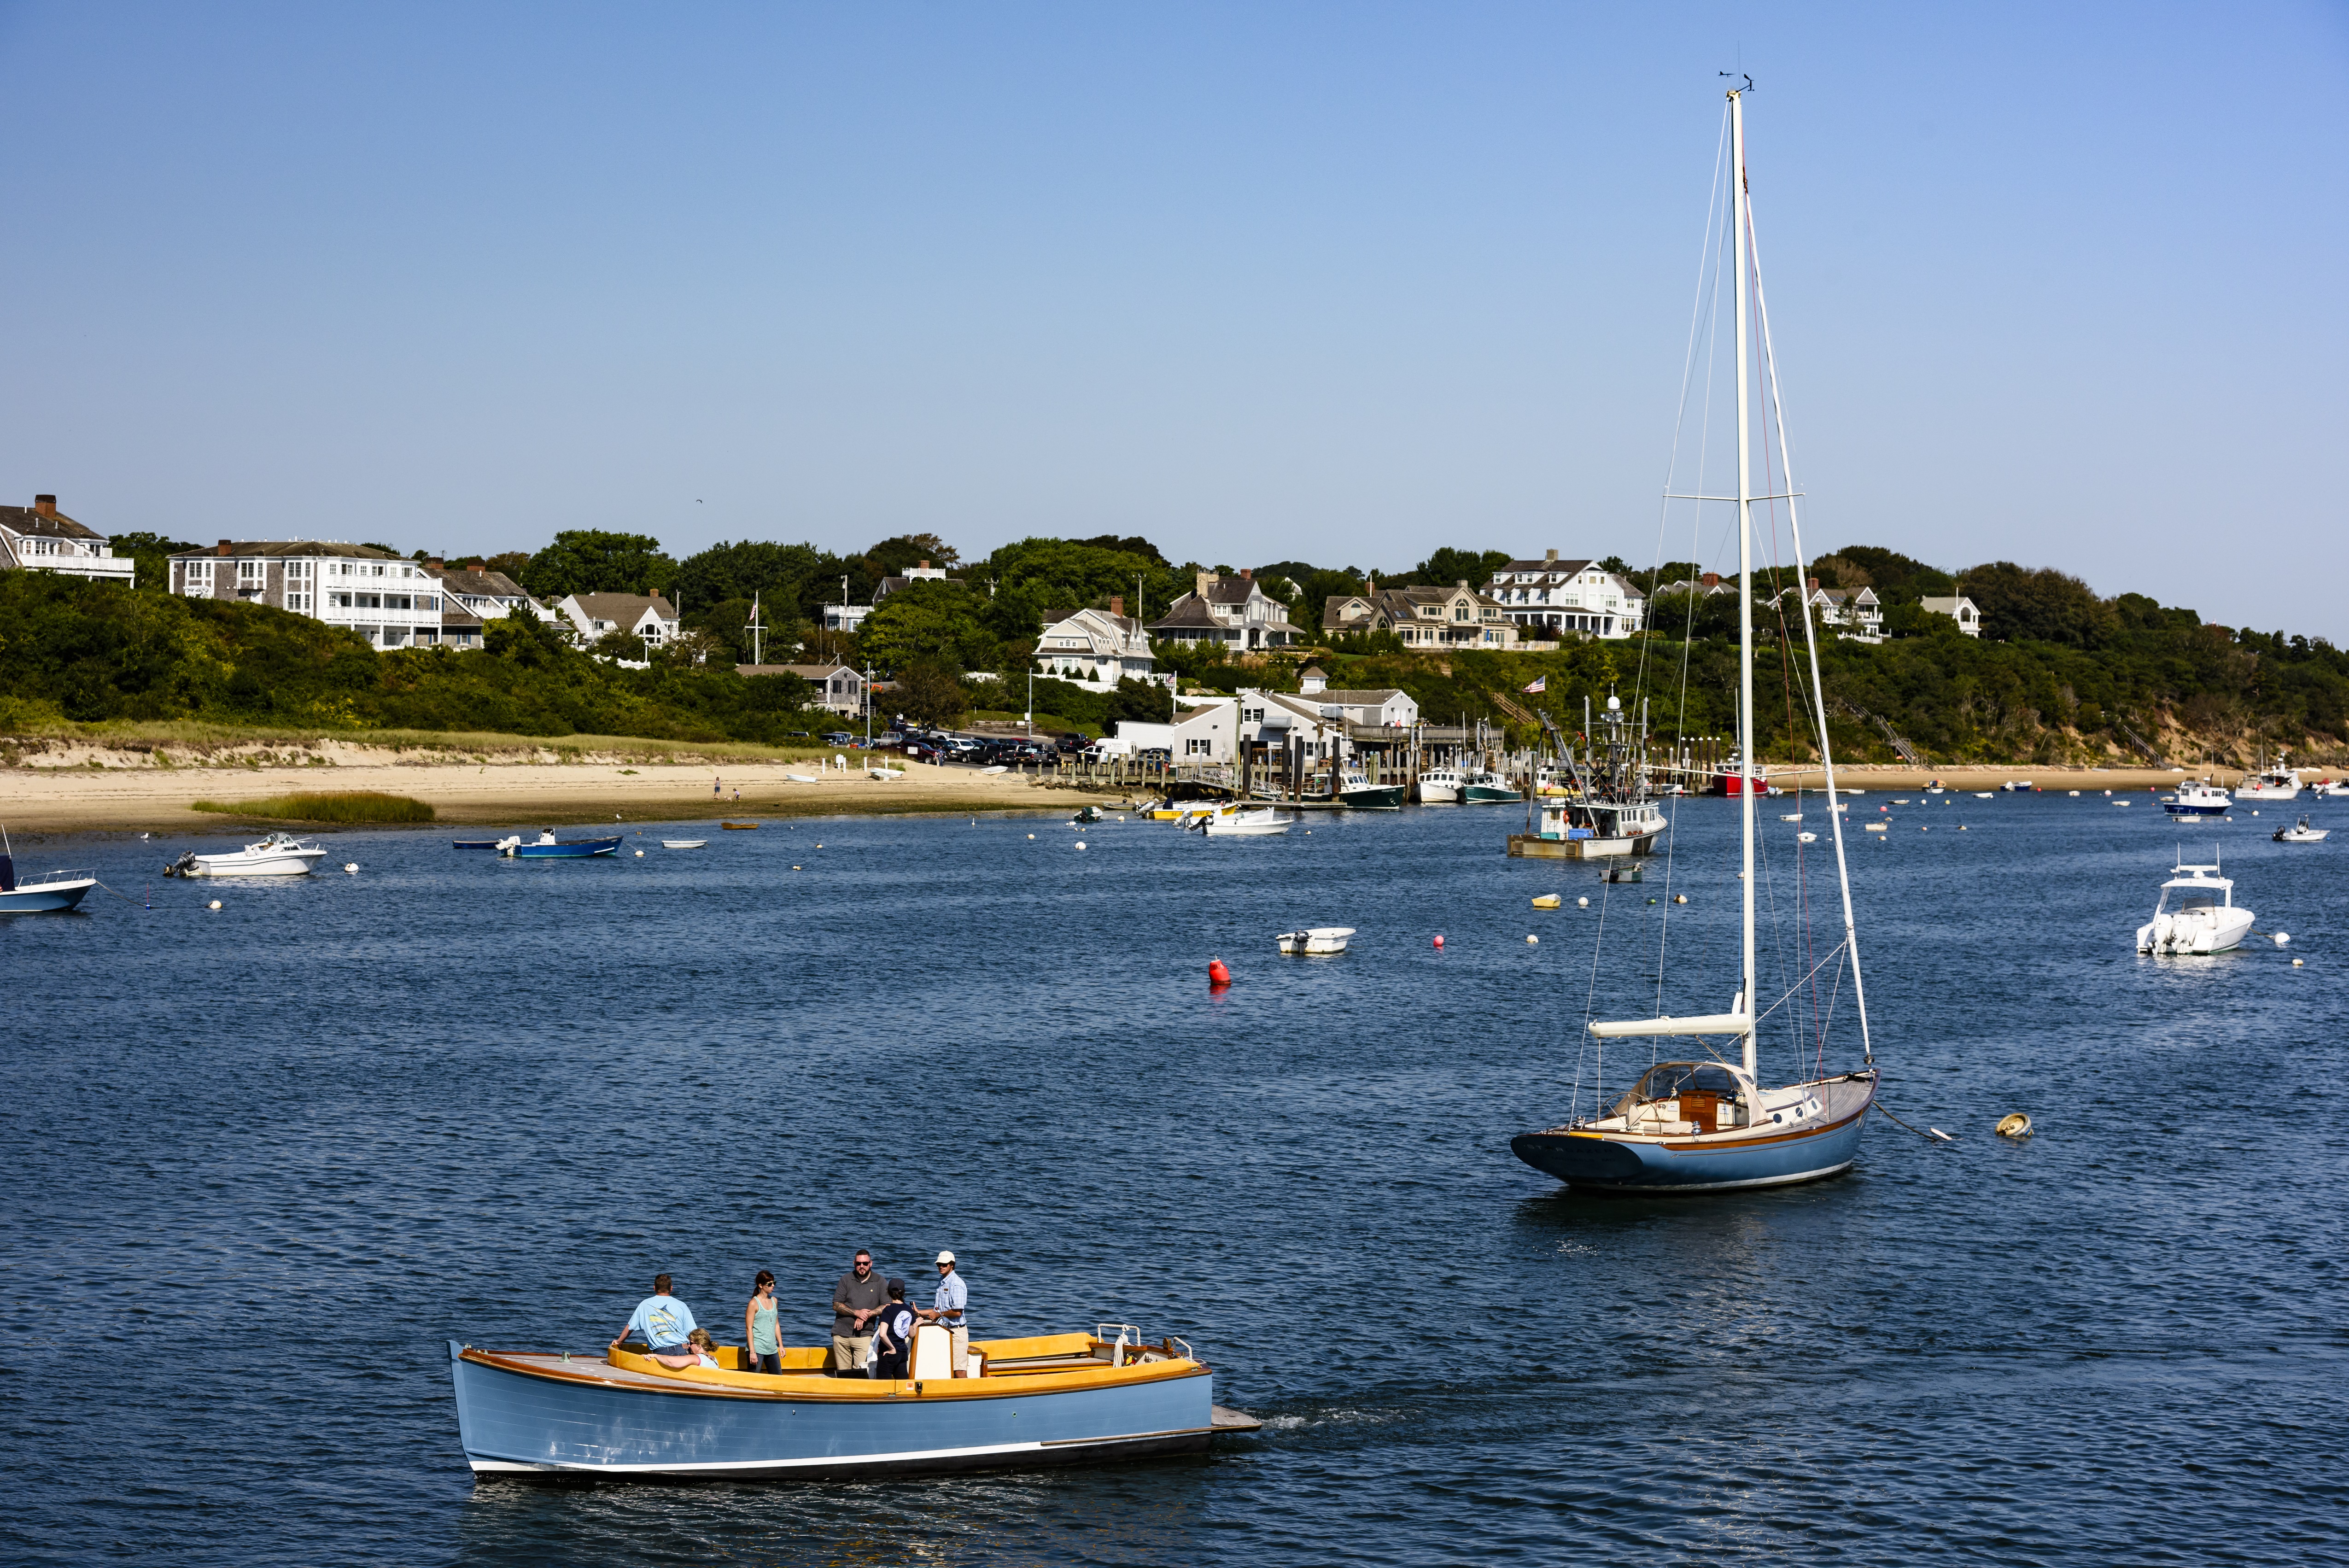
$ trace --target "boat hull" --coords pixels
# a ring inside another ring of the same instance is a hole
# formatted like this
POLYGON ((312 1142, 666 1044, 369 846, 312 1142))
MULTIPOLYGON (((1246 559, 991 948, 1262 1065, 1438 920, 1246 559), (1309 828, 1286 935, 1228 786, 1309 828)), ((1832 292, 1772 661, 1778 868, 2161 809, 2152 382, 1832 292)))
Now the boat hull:
POLYGON ((1847 1170, 1856 1159, 1867 1110, 1874 1098, 1874 1080, 1863 1077, 1833 1085, 1828 1118, 1816 1129, 1744 1138, 1630 1137, 1564 1128, 1520 1135, 1512 1139, 1511 1148, 1520 1160, 1577 1189, 1626 1192, 1691 1193, 1786 1185, 1826 1179, 1847 1170))
POLYGON ((1456 784, 1431 781, 1423 777, 1417 784, 1418 801, 1423 805, 1446 804, 1458 804, 1461 797, 1460 788, 1456 784))
POLYGON ((326 851, 318 849, 250 857, 241 853, 209 857, 196 856, 187 876, 213 877, 299 876, 310 874, 326 851))
POLYGON ((1350 809, 1368 809, 1376 810, 1399 809, 1403 803, 1405 788, 1402 784, 1349 789, 1341 792, 1339 798, 1342 805, 1350 809))
POLYGON ((1465 804, 1499 804, 1520 803, 1526 798, 1520 791, 1493 785, 1473 784, 1465 787, 1462 794, 1465 804))
POLYGON ((799 1398, 733 1392, 615 1386, 593 1376, 601 1364, 582 1359, 579 1376, 537 1375, 492 1362, 452 1341, 450 1347, 462 1448, 476 1474, 658 1480, 741 1478, 811 1480, 1081 1463, 1206 1450, 1213 1429, 1212 1375, 1208 1371, 1114 1386, 1001 1394, 963 1392, 984 1384, 931 1381, 920 1396, 912 1383, 867 1386, 908 1391, 900 1396, 799 1398))
POLYGON ((76 909, 96 883, 95 879, 78 879, 21 887, 0 894, 0 914, 67 911, 76 909))
POLYGON ((611 838, 546 845, 524 844, 517 846, 510 854, 513 858, 547 859, 581 858, 616 855, 622 840, 616 836, 611 838))

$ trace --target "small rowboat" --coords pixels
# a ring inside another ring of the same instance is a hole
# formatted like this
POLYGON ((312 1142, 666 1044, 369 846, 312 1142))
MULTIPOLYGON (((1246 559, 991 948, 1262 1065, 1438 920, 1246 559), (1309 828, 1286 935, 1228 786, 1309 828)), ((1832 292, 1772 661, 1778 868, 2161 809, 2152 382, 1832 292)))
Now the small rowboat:
POLYGON ((756 822, 732 822, 721 821, 721 828, 733 831, 754 830, 761 825, 756 822))
POLYGON ((836 1480, 881 1475, 1039 1467, 1206 1451, 1216 1433, 1256 1430, 1260 1422, 1213 1404, 1213 1374, 1179 1337, 1147 1345, 1132 1325, 1101 1324, 1095 1332, 976 1342, 965 1367, 953 1367, 950 1334, 936 1324, 916 1328, 905 1379, 827 1376, 828 1347, 784 1348, 776 1375, 746 1371, 740 1346, 717 1346, 717 1367, 669 1368, 635 1341, 597 1354, 487 1351, 448 1342, 460 1443, 475 1474, 551 1478, 836 1480))
POLYGON ((786 773, 784 776, 788 782, 805 784, 811 784, 821 782, 815 776, 796 773, 786 773))
POLYGON ((1276 940, 1281 953, 1291 955, 1331 955, 1344 952, 1355 928, 1325 927, 1306 929, 1278 934, 1276 940))
POLYGON ((708 841, 704 839, 663 839, 662 843, 664 847, 670 850, 688 850, 704 847, 708 841))

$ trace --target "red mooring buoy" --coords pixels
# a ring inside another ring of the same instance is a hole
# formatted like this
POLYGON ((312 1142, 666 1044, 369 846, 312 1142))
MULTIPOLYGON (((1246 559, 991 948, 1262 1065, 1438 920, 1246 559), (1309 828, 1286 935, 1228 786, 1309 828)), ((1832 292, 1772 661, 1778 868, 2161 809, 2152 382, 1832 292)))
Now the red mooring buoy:
POLYGON ((1230 971, 1219 958, 1211 960, 1208 971, 1211 987, 1217 988, 1227 987, 1231 982, 1230 971))
POLYGON ((1440 950, 1444 945, 1444 939, 1440 933, 1433 937, 1433 946, 1440 950))

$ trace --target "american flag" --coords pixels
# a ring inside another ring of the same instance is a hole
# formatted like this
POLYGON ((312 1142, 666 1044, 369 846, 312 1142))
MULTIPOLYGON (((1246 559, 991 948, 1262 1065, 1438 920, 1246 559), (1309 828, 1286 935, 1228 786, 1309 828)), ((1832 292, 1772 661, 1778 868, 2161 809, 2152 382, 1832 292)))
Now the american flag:
POLYGON ((1523 692, 1533 694, 1540 694, 1546 692, 1546 675, 1522 688, 1523 692))

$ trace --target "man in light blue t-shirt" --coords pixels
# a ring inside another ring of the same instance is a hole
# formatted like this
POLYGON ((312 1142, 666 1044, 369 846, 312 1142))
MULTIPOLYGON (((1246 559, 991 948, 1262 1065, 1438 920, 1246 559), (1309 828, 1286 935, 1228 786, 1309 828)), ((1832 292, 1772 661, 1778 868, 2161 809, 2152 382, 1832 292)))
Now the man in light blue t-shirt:
POLYGON ((673 1353, 686 1345, 688 1335, 698 1326, 688 1306, 672 1295, 672 1277, 663 1272, 655 1278, 655 1293, 639 1303, 620 1336, 610 1343, 616 1347, 631 1336, 641 1338, 656 1355, 666 1350, 673 1353))

